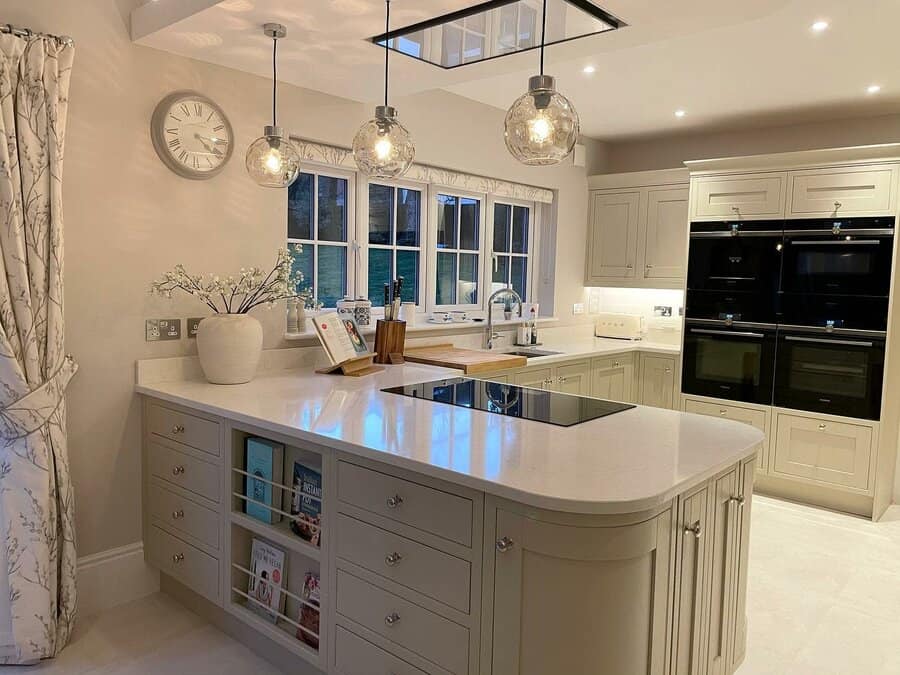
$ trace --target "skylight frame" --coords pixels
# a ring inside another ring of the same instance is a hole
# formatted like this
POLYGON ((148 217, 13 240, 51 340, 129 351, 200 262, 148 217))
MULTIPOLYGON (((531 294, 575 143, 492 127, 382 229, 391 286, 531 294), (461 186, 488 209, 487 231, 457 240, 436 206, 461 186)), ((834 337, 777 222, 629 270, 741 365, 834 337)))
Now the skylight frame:
MULTIPOLYGON (((417 23, 389 31, 369 38, 372 43, 383 48, 385 40, 389 41, 454 22, 460 22, 468 17, 487 12, 509 5, 517 4, 521 0, 488 0, 479 4, 417 23)), ((589 0, 559 0, 564 3, 579 9, 594 18, 607 24, 611 28, 554 40, 547 40, 544 45, 549 46, 611 32, 629 25, 589 0)), ((392 46, 388 47, 391 51, 445 70, 450 70, 524 53, 534 50, 540 49, 540 39, 534 45, 501 54, 496 54, 471 61, 466 61, 453 65, 445 65, 421 56, 416 56, 392 46)))

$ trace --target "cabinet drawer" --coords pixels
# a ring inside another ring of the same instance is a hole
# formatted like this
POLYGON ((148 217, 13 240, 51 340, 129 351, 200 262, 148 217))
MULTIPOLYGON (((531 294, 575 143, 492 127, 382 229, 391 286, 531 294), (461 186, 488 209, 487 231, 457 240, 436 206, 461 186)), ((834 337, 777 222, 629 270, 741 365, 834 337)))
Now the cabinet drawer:
POLYGON ((338 489, 339 499, 344 502, 466 546, 471 546, 472 534, 473 504, 471 500, 356 465, 341 461, 338 465, 338 489))
POLYGON ((151 474, 167 482, 181 487, 215 502, 219 502, 220 490, 220 471, 218 466, 201 460, 185 453, 151 441, 148 445, 149 461, 149 466, 151 474))
POLYGON ((836 212, 838 216, 863 214, 876 215, 891 213, 894 189, 894 171, 890 166, 853 169, 834 169, 792 173, 790 177, 790 215, 831 217, 836 212))
POLYGON ((149 409, 148 428, 150 432, 206 452, 216 456, 220 456, 220 427, 218 423, 166 407, 156 403, 151 403, 149 409))
POLYGON ((757 459, 757 470, 762 471, 766 468, 766 450, 768 446, 767 415, 765 411, 727 404, 714 403, 689 399, 685 399, 684 411, 708 416, 719 417, 751 425, 767 435, 757 459))
POLYGON ((428 675, 425 672, 396 657, 340 626, 336 626, 336 637, 335 664, 339 675, 428 675))
POLYGON ((337 571, 337 612, 395 643, 454 673, 462 675, 468 672, 469 629, 362 580, 342 570, 337 571))
POLYGON ((719 177, 703 177, 695 179, 694 187, 694 217, 702 219, 731 219, 737 217, 763 218, 780 217, 784 215, 786 187, 786 174, 762 174, 751 176, 719 177))
POLYGON ((148 492, 150 515, 170 527, 179 531, 215 549, 219 549, 219 517, 217 513, 177 494, 155 483, 150 484, 148 492))
POLYGON ((218 560, 153 525, 150 529, 150 538, 149 559, 160 571, 173 577, 197 593, 214 602, 219 603, 219 565, 218 560))
POLYGON ((337 545, 337 556, 463 612, 468 613, 470 608, 470 563, 438 550, 341 514, 338 518, 337 545))
POLYGON ((862 490, 869 490, 870 462, 872 453, 873 429, 868 426, 822 420, 779 413, 777 417, 777 427, 773 468, 775 473, 812 480, 833 487, 844 487, 862 490))

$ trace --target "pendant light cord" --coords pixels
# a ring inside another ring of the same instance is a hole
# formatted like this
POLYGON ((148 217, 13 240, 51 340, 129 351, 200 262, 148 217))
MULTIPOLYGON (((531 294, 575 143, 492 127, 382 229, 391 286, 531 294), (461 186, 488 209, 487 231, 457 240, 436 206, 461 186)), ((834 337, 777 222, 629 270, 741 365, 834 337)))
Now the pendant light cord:
POLYGON ((544 57, 545 39, 546 27, 547 5, 547 0, 544 0, 542 10, 542 23, 541 34, 540 57, 540 75, 544 76, 544 57))
POLYGON ((385 43, 385 66, 384 89, 384 104, 386 108, 388 104, 389 68, 389 40, 388 36, 390 23, 390 0, 386 0, 386 11, 385 34, 384 45, 385 43))
POLYGON ((273 90, 272 111, 273 127, 277 125, 277 48, 278 40, 277 36, 273 36, 273 58, 272 62, 273 76, 273 90))

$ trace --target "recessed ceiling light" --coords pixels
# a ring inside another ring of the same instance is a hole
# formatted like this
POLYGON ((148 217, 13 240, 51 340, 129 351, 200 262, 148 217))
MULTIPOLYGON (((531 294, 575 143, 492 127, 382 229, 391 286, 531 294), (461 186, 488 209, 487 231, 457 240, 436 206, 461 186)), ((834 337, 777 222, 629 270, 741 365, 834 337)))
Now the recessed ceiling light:
POLYGON ((679 118, 682 118, 686 116, 686 111, 682 109, 680 109, 675 111, 675 116, 679 118))
POLYGON ((583 72, 586 74, 591 74, 595 72, 596 71, 596 67, 592 65, 588 65, 583 68, 583 72))
POLYGON ((882 89, 880 85, 876 84, 872 84, 867 87, 867 93, 870 94, 875 94, 879 93, 882 89))
POLYGON ((814 22, 811 26, 811 30, 815 32, 819 33, 823 32, 828 29, 830 25, 828 21, 822 20, 814 22))

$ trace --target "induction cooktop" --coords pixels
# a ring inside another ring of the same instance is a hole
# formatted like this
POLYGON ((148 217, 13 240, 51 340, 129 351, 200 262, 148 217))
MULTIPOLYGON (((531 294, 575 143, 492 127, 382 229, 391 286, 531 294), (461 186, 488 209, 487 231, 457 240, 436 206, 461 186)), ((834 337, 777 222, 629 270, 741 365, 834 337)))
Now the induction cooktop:
POLYGON ((580 396, 461 377, 387 388, 382 391, 501 415, 567 427, 632 409, 633 405, 580 396))

